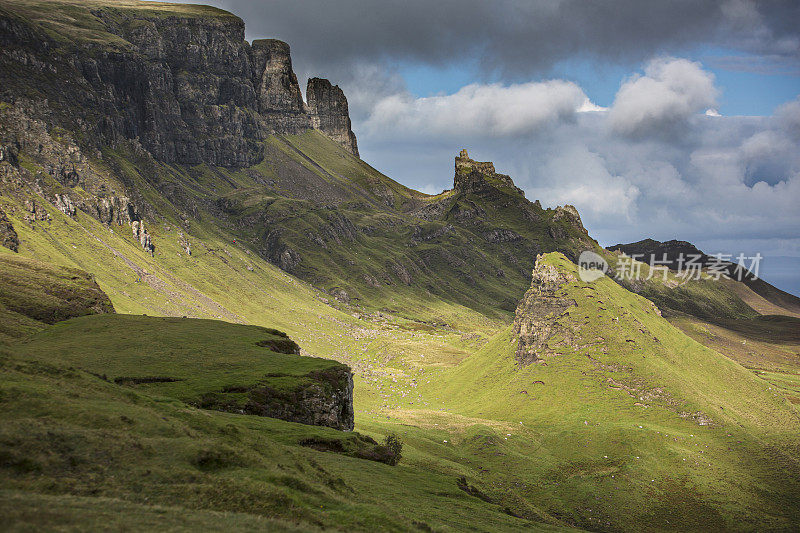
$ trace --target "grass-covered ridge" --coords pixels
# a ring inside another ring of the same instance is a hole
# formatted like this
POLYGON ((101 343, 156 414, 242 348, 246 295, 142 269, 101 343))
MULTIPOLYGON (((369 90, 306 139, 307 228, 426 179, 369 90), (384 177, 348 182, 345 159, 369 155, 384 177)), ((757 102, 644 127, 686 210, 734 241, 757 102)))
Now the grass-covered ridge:
MULTIPOLYGON (((754 290, 704 280, 686 283, 672 275, 644 283, 578 282, 571 262, 583 248, 599 250, 571 208, 546 209, 526 199, 508 178, 492 173, 457 173, 453 190, 430 196, 405 188, 316 131, 258 138, 265 160, 246 168, 167 164, 152 157, 137 141, 100 142, 84 125, 102 124, 106 107, 77 103, 95 88, 72 67, 77 50, 89 64, 105 55, 136 60, 158 50, 129 48, 136 37, 149 46, 152 29, 199 29, 186 48, 172 51, 181 59, 221 30, 237 48, 243 37, 241 20, 198 6, 121 2, 90 3, 0 0, 0 23, 9 20, 34 44, 6 56, 0 111, 0 141, 14 157, 1 163, 0 206, 19 234, 21 262, 47 262, 54 273, 80 269, 108 295, 119 316, 79 317, 52 325, 14 326, 19 336, 0 352, 0 514, 20 528, 92 527, 240 529, 482 531, 576 528, 613 531, 690 530, 792 530, 798 517, 798 353, 795 321, 775 316, 783 308, 754 290), (551 320, 560 325, 540 363, 519 367, 513 312, 529 287, 536 254, 556 251, 540 261, 569 279, 557 294, 576 303, 551 320), (293 401, 346 365, 354 370, 354 433, 261 417, 267 396, 293 401), (134 204, 156 247, 152 255, 135 239, 126 218, 102 218, 95 209, 101 200, 126 197, 134 204), (396 466, 380 463, 384 438, 393 433, 403 440, 402 460, 396 466), (56 207, 57 195, 69 195, 78 211, 56 207), (713 325, 695 317, 725 317, 713 325), (664 308, 662 317, 644 295, 664 308)), ((192 107, 219 104, 202 71, 192 107)), ((169 66, 179 85, 186 80, 180 60, 169 66)), ((223 103, 208 112, 237 113, 223 103)))
POLYGON ((212 529, 267 527, 271 530, 319 529, 407 531, 412 528, 462 529, 476 524, 483 529, 514 531, 527 524, 458 489, 456 477, 400 465, 395 467, 371 461, 316 450, 298 444, 308 439, 341 440, 346 449, 355 438, 354 434, 267 418, 193 409, 182 402, 104 380, 83 371, 37 361, 23 361, 4 353, 0 359, 3 380, 0 389, 0 477, 3 487, 2 502, 15 502, 12 510, 3 503, 4 515, 18 524, 33 527, 84 527, 101 520, 118 523, 119 518, 105 517, 98 506, 117 510, 129 529, 206 527, 212 529))
POLYGON ((126 51, 130 49, 130 43, 115 33, 109 31, 109 24, 125 24, 133 26, 147 19, 190 18, 200 18, 243 26, 241 19, 227 11, 206 5, 125 0, 3 0, 0 3, 0 15, 18 19, 23 21, 42 37, 53 41, 59 46, 69 49, 76 45, 97 46, 116 51, 126 51))
POLYGON ((47 324, 51 324, 71 317, 101 313, 114 313, 114 308, 108 297, 95 282, 94 278, 84 271, 75 268, 59 267, 42 262, 0 251, 0 343, 24 336, 41 329, 47 324))
POLYGON ((583 525, 611 523, 622 529, 658 528, 671 529, 732 529, 752 527, 785 528, 798 519, 794 496, 800 486, 800 463, 796 460, 799 414, 772 385, 731 360, 694 341, 660 316, 648 300, 629 292, 605 277, 592 284, 578 281, 576 266, 559 254, 551 254, 539 260, 572 278, 558 293, 577 302, 561 317, 555 317, 569 333, 549 340, 554 352, 540 363, 520 368, 513 357, 518 342, 509 326, 461 364, 443 372, 422 393, 438 396, 447 410, 477 419, 505 422, 508 435, 477 437, 467 434, 454 441, 458 447, 492 443, 476 454, 486 474, 482 477, 499 488, 520 483, 525 500, 539 502, 545 510, 583 525), (502 452, 502 459, 495 458, 492 451, 502 452), (562 502, 573 502, 566 510, 562 502), (782 474, 774 475, 778 464, 782 474))
POLYGON ((268 388, 276 393, 296 391, 317 383, 327 385, 324 375, 330 374, 335 380, 339 371, 347 371, 341 363, 324 359, 296 356, 297 345, 280 332, 268 328, 232 324, 220 321, 127 315, 108 315, 100 317, 89 317, 61 322, 13 347, 19 358, 73 367, 105 378, 110 381, 161 395, 173 397, 194 405, 212 404, 216 401, 229 410, 245 410, 254 390, 268 388))
MULTIPOLYGON (((20 236, 22 254, 91 271, 119 312, 209 318, 274 327, 287 332, 307 353, 348 363, 355 371, 356 431, 381 439, 394 431, 405 441, 401 478, 412 490, 388 483, 386 491, 374 491, 384 476, 368 481, 358 474, 354 490, 373 502, 398 501, 398 530, 415 521, 439 525, 444 518, 433 508, 447 509, 449 527, 462 528, 471 523, 462 513, 480 513, 487 529, 520 526, 503 508, 532 522, 590 527, 607 522, 620 529, 641 530, 643 525, 679 519, 688 529, 762 521, 778 529, 792 520, 790 495, 796 488, 793 413, 780 396, 770 396, 769 384, 695 343, 654 315, 648 302, 606 278, 595 284, 600 298, 577 297, 593 289, 569 286, 579 304, 568 316, 577 323, 590 322, 585 335, 609 336, 609 353, 573 350, 539 365, 517 370, 514 361, 515 340, 508 329, 509 314, 489 316, 410 286, 394 284, 381 314, 359 307, 360 301, 345 305, 264 260, 229 226, 203 213, 185 230, 173 205, 159 193, 158 184, 138 181, 164 218, 148 226, 158 247, 154 258, 141 249, 126 226, 105 226, 80 211, 73 220, 45 203, 53 221, 28 223, 18 198, 3 197, 4 207, 20 236), (662 387, 676 403, 658 397, 642 402, 633 396, 662 387), (447 494, 426 509, 410 511, 431 491, 447 494), (647 334, 627 322, 619 326, 623 310, 643 324, 647 334), (699 412, 721 425, 699 426, 693 415, 699 412), (652 336, 662 338, 663 347, 650 354, 652 336), (788 474, 776 477, 770 474, 775 463, 788 474), (191 242, 192 255, 184 253, 181 238, 191 242), (734 471, 741 486, 725 480, 734 471), (613 371, 616 356, 625 368, 613 371)), ((247 175, 221 169, 146 167, 122 151, 110 154, 105 162, 137 181, 136 167, 151 169, 210 196, 231 180, 247 184, 247 175)), ((229 498, 247 499, 249 481, 234 485, 226 495, 184 501, 191 509, 230 510, 271 517, 273 504, 225 507, 229 498)), ((361 464, 365 461, 301 446, 301 454, 317 454, 331 465, 361 464)), ((145 396, 148 388, 182 386, 181 382, 131 386, 112 382, 101 385, 145 396)), ((104 487, 99 495, 131 502, 130 486, 104 487)), ((291 513, 316 516, 317 502, 300 498, 291 513)), ((562 256, 547 256, 547 261, 568 273, 574 266, 562 256)), ((158 500, 160 506, 182 505, 175 494, 158 500)), ((86 490, 60 485, 59 494, 85 494, 86 490)), ((217 477, 206 477, 194 490, 220 483, 217 477)), ((86 403, 71 404, 76 413, 97 409, 86 403)), ((40 410, 32 419, 67 415, 40 410)), ((29 395, 21 397, 12 418, 31 400, 29 395)), ((246 450, 262 441, 248 439, 241 444, 246 450)), ((42 491, 39 485, 24 485, 19 490, 42 491)), ((198 438, 220 445, 205 431, 198 438)), ((291 447, 310 435, 294 435, 291 447)), ((281 447, 271 461, 291 452, 281 447)), ((324 524, 344 523, 337 518, 323 520, 324 524)), ((262 431, 274 422, 263 419, 262 431)))

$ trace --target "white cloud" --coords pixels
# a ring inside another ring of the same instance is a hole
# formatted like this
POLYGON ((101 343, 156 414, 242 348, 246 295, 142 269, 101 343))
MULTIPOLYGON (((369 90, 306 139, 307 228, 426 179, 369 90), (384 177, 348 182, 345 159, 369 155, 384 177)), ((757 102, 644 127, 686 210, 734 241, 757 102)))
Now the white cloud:
POLYGON ((568 203, 576 205, 590 234, 606 245, 646 238, 688 240, 713 252, 800 255, 800 103, 800 97, 779 107, 772 117, 714 116, 716 92, 712 77, 697 64, 680 59, 650 61, 642 74, 624 82, 613 108, 606 110, 590 103, 578 86, 562 81, 524 84, 517 86, 470 86, 453 95, 422 99, 396 95, 380 101, 381 114, 371 113, 368 126, 356 124, 362 153, 389 176, 430 193, 452 187, 452 160, 459 148, 466 147, 475 158, 494 161, 497 171, 509 174, 531 200, 539 199, 545 207, 568 203), (622 136, 616 128, 624 123, 630 133, 622 136))
POLYGON ((368 135, 381 137, 390 136, 440 137, 459 138, 466 136, 501 137, 526 135, 558 122, 572 120, 576 112, 601 109, 593 105, 581 88, 574 83, 561 80, 551 80, 505 86, 497 84, 484 85, 472 84, 464 87, 454 94, 421 98, 416 98, 406 93, 395 94, 381 100, 374 107, 369 117, 362 126, 368 135))
POLYGON ((776 109, 775 115, 781 128, 796 139, 800 139, 800 95, 794 100, 786 103, 780 106, 776 109))
POLYGON ((635 213, 635 202, 640 193, 639 189, 625 178, 611 173, 606 162, 600 154, 591 151, 584 145, 576 145, 563 148, 551 154, 539 172, 541 178, 537 181, 541 184, 538 188, 531 188, 531 192, 537 197, 544 194, 550 202, 557 204, 569 203, 578 207, 584 215, 593 218, 613 216, 619 220, 632 221, 635 213))
POLYGON ((706 109, 715 107, 718 91, 714 86, 714 75, 703 70, 700 64, 685 59, 667 58, 652 59, 646 66, 643 75, 635 75, 623 83, 618 92, 609 113, 611 126, 615 132, 632 137, 672 134, 676 127, 682 126, 690 116, 706 109))

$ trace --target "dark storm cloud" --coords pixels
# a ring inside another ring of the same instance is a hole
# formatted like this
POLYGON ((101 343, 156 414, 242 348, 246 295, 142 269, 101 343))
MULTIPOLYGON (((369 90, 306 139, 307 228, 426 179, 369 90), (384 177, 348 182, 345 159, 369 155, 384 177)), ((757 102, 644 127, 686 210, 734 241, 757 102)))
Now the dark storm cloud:
POLYGON ((800 4, 794 0, 780 0, 756 3, 746 0, 664 0, 657 2, 630 0, 595 2, 583 0, 456 0, 413 0, 376 2, 368 0, 217 0, 210 2, 236 13, 246 21, 248 38, 277 37, 290 42, 296 60, 311 68, 336 72, 352 63, 408 60, 436 65, 460 60, 471 61, 477 58, 484 72, 499 75, 507 81, 524 78, 535 72, 544 72, 559 61, 578 55, 615 61, 640 61, 667 50, 673 54, 700 44, 710 44, 797 60, 800 53, 797 24, 800 19, 800 4))

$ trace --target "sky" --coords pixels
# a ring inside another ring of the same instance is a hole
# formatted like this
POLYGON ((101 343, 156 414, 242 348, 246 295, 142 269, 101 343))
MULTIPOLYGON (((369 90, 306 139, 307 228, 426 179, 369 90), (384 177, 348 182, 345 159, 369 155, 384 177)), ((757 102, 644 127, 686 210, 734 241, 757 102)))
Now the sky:
POLYGON ((245 19, 247 38, 279 38, 290 43, 294 67, 301 82, 311 76, 325 77, 344 88, 363 160, 396 180, 430 194, 452 187, 454 155, 465 147, 474 159, 493 161, 498 171, 510 175, 530 200, 539 199, 544 207, 575 204, 590 234, 604 246, 648 238, 689 240, 707 253, 762 255, 761 275, 783 289, 800 295, 800 4, 797 0, 662 0, 658 2, 559 0, 413 0, 376 2, 364 0, 214 0, 206 2, 228 10, 245 19))

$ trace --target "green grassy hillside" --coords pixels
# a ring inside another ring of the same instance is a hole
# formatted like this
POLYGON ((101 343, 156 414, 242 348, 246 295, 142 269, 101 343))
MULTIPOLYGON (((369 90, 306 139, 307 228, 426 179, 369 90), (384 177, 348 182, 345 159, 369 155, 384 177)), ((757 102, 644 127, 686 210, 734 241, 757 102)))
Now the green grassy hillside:
MULTIPOLYGON (((796 415, 781 397, 770 395, 770 384, 689 339, 654 314, 646 301, 607 279, 595 284, 600 298, 577 297, 586 288, 571 288, 580 304, 573 319, 588 323, 585 335, 607 338, 606 352, 594 353, 591 347, 565 349, 564 357, 520 370, 515 367, 510 313, 484 313, 412 286, 393 286, 381 313, 351 303, 344 304, 264 260, 228 225, 202 215, 187 226, 154 186, 140 189, 164 217, 148 226, 157 246, 154 257, 144 251, 125 226, 107 226, 79 211, 73 219, 44 202, 51 221, 26 221, 24 207, 16 195, 3 196, 3 208, 19 232, 22 255, 91 271, 119 312, 208 318, 273 327, 287 332, 308 354, 336 359, 354 367, 356 430, 378 439, 397 432, 406 443, 400 467, 412 477, 398 478, 422 492, 403 493, 393 480, 383 492, 361 474, 346 478, 355 492, 373 502, 395 501, 398 530, 415 521, 464 529, 470 513, 486 514, 482 529, 520 526, 519 520, 592 529, 669 530, 666 520, 678 521, 681 529, 708 529, 715 525, 784 528, 798 518, 790 513, 797 484, 796 415), (425 511, 411 511, 431 493, 448 494, 425 511), (612 330, 624 311, 641 323, 612 330), (708 416, 714 426, 697 425, 708 416), (776 463, 783 474, 773 475, 776 463)), ((274 516, 276 504, 232 505, 253 490, 246 480, 221 496, 185 499, 173 493, 153 500, 158 506, 242 512, 247 515, 274 516)), ((73 521, 84 505, 78 497, 93 497, 81 482, 70 485, 51 480, 52 490, 36 484, 16 484, 14 490, 61 495, 58 504, 73 521)), ((52 432, 52 420, 95 412, 97 402, 74 401, 74 415, 32 410, 31 420, 52 432)), ((139 505, 127 485, 117 484, 94 495, 127 505, 139 505)), ((280 517, 317 516, 317 500, 301 499, 280 517)), ((324 457, 327 465, 361 465, 362 460, 302 448, 301 454, 324 457)), ((56 406, 64 403, 49 381, 31 386, 56 406)), ((15 450, 31 448, 41 435, 22 438, 16 433, 8 438, 15 450)), ((9 415, 11 421, 29 407, 31 395, 22 395, 9 415)), ((320 523, 365 529, 372 523, 332 519, 320 523)), ((216 433, 203 431, 197 435, 217 447, 216 433)), ((197 410, 197 417, 241 417, 197 410)), ((69 447, 51 459, 70 462, 69 447)), ((111 453, 96 442, 89 455, 111 453)), ((249 454, 256 441, 244 439, 240 447, 249 454)), ((270 462, 288 454, 291 448, 278 448, 270 462)), ((562 269, 574 268, 563 258, 552 259, 562 269)), ((216 477, 204 477, 201 486, 219 484, 216 477)), ((177 177, 189 171, 159 167, 177 177)), ((17 475, 13 461, 5 463, 13 480, 17 475)), ((51 501, 31 497, 32 507, 51 501)), ((121 155, 114 165, 127 168, 121 155)), ((137 490, 150 484, 142 477, 137 490)), ((99 387, 122 387, 102 382, 99 387)))
MULTIPOLYGON (((14 352, 20 358, 74 367, 114 382, 157 394, 176 398, 193 405, 229 411, 254 413, 266 408, 290 414, 295 421, 305 413, 307 419, 315 418, 309 403, 311 397, 323 402, 339 394, 349 395, 347 369, 344 365, 326 359, 298 356, 300 347, 280 331, 254 326, 234 325, 227 322, 178 318, 161 318, 126 315, 107 315, 102 317, 89 317, 61 322, 28 340, 14 345, 14 352)), ((330 419, 325 425, 339 421, 330 419)))
POLYGON ((422 390, 441 398, 445 409, 462 415, 505 423, 509 433, 506 437, 465 435, 456 441, 471 446, 486 439, 479 454, 484 479, 501 487, 520 485, 527 500, 538 503, 558 517, 565 513, 584 526, 613 524, 624 529, 786 529, 798 519, 796 500, 800 477, 796 437, 800 428, 798 413, 769 383, 725 357, 697 343, 659 316, 650 302, 621 288, 607 277, 590 284, 577 281, 577 268, 562 256, 552 254, 541 261, 574 278, 559 294, 576 302, 559 321, 570 334, 553 337, 549 344, 557 353, 522 369, 513 361, 517 338, 508 327, 464 363, 440 375, 422 390))
POLYGON ((507 515, 500 508, 459 490, 456 476, 406 465, 392 466, 298 445, 302 441, 342 442, 342 449, 370 446, 369 442, 349 433, 262 417, 197 410, 178 400, 107 381, 80 370, 39 361, 24 361, 6 353, 0 358, 3 380, 0 390, 0 477, 3 487, 0 499, 6 528, 84 529, 94 524, 130 530, 209 528, 214 530, 265 527, 271 530, 308 530, 325 529, 358 530, 463 529, 475 526, 487 530, 550 529, 507 515))
POLYGON ((74 268, 59 268, 42 262, 0 251, 0 343, 7 342, 39 330, 50 324, 72 317, 100 313, 113 313, 114 309, 111 302, 94 281, 93 277, 81 270, 74 268))

